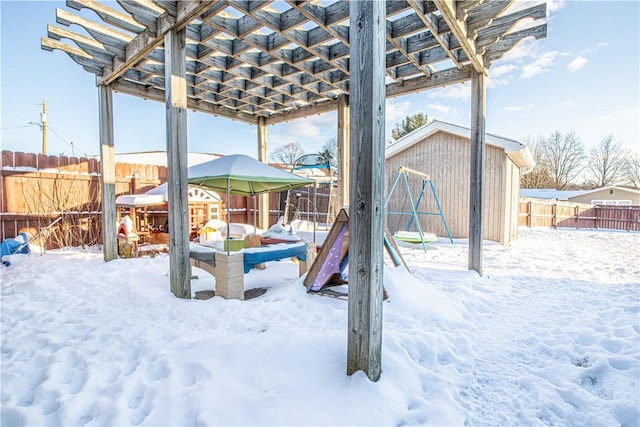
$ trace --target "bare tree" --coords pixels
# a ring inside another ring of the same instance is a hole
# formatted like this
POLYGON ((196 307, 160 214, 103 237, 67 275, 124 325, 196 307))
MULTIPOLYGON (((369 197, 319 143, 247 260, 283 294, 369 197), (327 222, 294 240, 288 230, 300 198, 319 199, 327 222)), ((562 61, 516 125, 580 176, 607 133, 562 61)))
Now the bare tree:
POLYGON ((95 212, 95 208, 99 206, 100 196, 97 178, 81 179, 69 177, 65 174, 45 174, 39 173, 26 178, 21 190, 26 212, 30 216, 38 219, 38 227, 48 224, 57 218, 62 218, 51 229, 47 230, 47 235, 40 238, 38 244, 45 248, 48 239, 54 247, 61 248, 76 246, 96 245, 101 240, 100 231, 101 214, 95 212))
POLYGON ((623 175, 627 158, 629 154, 627 150, 623 147, 622 143, 614 141, 613 135, 608 135, 597 145, 591 148, 589 155, 588 168, 592 175, 592 182, 596 187, 603 187, 613 185, 619 182, 623 175))
POLYGON ((288 165, 293 165, 296 159, 305 154, 305 153, 301 146, 298 142, 291 142, 280 147, 276 149, 271 153, 269 157, 272 162, 275 162, 288 165))
POLYGON ((553 181, 549 171, 542 160, 543 147, 544 137, 538 137, 537 141, 532 141, 531 138, 526 138, 523 142, 528 145, 535 160, 535 166, 531 171, 525 174, 521 175, 520 183, 522 188, 549 188, 553 187, 553 181))
POLYGON ((392 131, 391 135, 392 139, 396 140, 422 126, 428 122, 428 115, 421 112, 419 112, 412 115, 408 116, 400 123, 396 123, 392 131))
POLYGON ((573 132, 568 133, 563 136, 559 131, 555 131, 549 138, 542 139, 540 149, 541 149, 540 160, 543 167, 547 169, 552 179, 552 184, 554 188, 560 190, 564 188, 579 175, 584 168, 585 153, 583 144, 577 135, 573 132))
POLYGON ((631 186, 637 189, 640 189, 640 155, 636 154, 629 154, 626 159, 624 167, 623 175, 626 181, 626 184, 631 186))

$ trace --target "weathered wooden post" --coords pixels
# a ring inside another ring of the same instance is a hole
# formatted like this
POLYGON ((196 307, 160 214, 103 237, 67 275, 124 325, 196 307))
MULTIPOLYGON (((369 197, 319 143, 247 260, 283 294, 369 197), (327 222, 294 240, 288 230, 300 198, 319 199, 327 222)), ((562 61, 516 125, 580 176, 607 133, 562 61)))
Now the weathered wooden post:
POLYGON ((471 134, 470 169, 470 198, 469 229, 469 270, 474 270, 482 275, 483 241, 483 227, 484 183, 485 151, 485 126, 486 92, 485 76, 482 72, 472 71, 471 76, 471 134))
POLYGON ((350 132, 349 119, 349 102, 348 95, 344 94, 338 97, 337 120, 338 129, 337 138, 338 175, 337 181, 338 192, 337 212, 345 206, 349 204, 349 193, 350 189, 349 178, 349 172, 350 168, 349 163, 350 153, 349 146, 350 148, 349 136, 350 132))
POLYGON ((166 128, 168 169, 168 202, 170 279, 171 289, 175 296, 183 298, 191 298, 190 278, 189 247, 188 194, 187 185, 188 181, 187 116, 186 51, 186 29, 178 31, 172 30, 166 33, 164 40, 165 56, 165 84, 166 128))
POLYGON ((350 129, 350 148, 351 156, 350 181, 351 185, 349 209, 350 226, 349 253, 349 285, 347 371, 349 375, 359 370, 364 370, 370 380, 377 381, 381 373, 381 344, 382 322, 384 216, 383 196, 384 178, 385 85, 386 9, 384 1, 363 1, 350 1, 350 129))
POLYGON ((113 123, 113 93, 111 87, 107 85, 98 85, 99 97, 99 115, 100 137, 100 163, 102 203, 102 223, 103 255, 105 262, 118 258, 117 249, 115 195, 115 183, 116 179, 115 170, 114 138, 113 123))
MULTIPOLYGON (((267 126, 265 117, 259 117, 257 121, 258 152, 258 160, 264 163, 268 163, 267 126)), ((258 201, 259 219, 257 222, 257 226, 265 230, 269 228, 269 194, 258 195, 258 201)))

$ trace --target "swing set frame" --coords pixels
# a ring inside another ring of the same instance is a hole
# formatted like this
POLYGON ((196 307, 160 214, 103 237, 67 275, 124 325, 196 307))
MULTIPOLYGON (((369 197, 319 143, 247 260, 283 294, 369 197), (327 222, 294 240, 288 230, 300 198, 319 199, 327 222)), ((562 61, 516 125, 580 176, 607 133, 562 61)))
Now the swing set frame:
POLYGON ((418 219, 418 215, 433 215, 440 216, 446 231, 448 237, 451 243, 454 243, 451 235, 432 181, 429 175, 418 171, 413 170, 403 166, 399 168, 398 173, 388 193, 384 206, 386 209, 393 193, 401 177, 406 191, 406 197, 408 197, 411 207, 411 212, 401 211, 387 211, 387 215, 411 215, 404 231, 410 231, 411 225, 415 222, 423 249, 426 253, 427 249, 424 239, 424 236, 418 219), (424 195, 428 186, 434 198, 437 209, 437 212, 417 211, 418 207, 424 195), (422 178, 422 187, 415 203, 414 203, 407 176, 409 174, 417 175, 422 178))

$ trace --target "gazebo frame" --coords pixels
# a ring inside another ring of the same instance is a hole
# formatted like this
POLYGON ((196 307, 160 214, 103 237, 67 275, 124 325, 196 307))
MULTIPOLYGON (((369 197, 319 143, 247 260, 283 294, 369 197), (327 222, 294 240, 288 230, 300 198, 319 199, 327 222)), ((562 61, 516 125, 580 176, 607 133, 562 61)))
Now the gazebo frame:
MULTIPOLYGON (((116 258, 114 133, 113 128, 113 91, 166 103, 166 131, 168 160, 171 290, 177 297, 190 298, 189 256, 187 206, 187 108, 257 125, 259 160, 267 162, 267 126, 333 110, 338 111, 339 206, 349 204, 350 231, 349 254, 350 282, 347 373, 363 369, 374 382, 381 376, 381 347, 384 216, 384 134, 385 98, 471 80, 471 149, 469 269, 482 273, 482 227, 486 78, 489 66, 526 37, 546 37, 546 23, 518 30, 513 28, 523 19, 545 19, 546 3, 511 12, 511 1, 455 0, 360 0, 356 1, 310 0, 265 1, 227 0, 118 0, 120 11, 93 0, 66 0, 69 8, 96 12, 97 22, 59 8, 55 11, 57 24, 82 27, 88 36, 50 24, 41 42, 42 49, 63 51, 88 72, 95 74, 99 93, 104 252, 105 262, 116 258), (65 38, 77 46, 61 42, 65 38)), ((261 227, 267 222, 267 199, 260 199, 261 227)))

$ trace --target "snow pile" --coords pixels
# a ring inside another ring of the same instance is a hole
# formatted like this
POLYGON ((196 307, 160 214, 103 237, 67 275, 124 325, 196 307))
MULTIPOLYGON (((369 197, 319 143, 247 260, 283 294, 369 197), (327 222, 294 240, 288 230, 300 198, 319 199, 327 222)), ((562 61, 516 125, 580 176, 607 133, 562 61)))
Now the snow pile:
MULTIPOLYGON (((298 266, 289 260, 267 263, 266 270, 254 270, 245 277, 246 288, 267 288, 266 294, 248 301, 177 299, 169 291, 168 256, 103 262, 101 253, 70 250, 9 256, 12 266, 0 269, 2 288, 2 425, 402 425, 639 425, 640 263, 640 235, 622 232, 527 229, 509 248, 486 242, 483 277, 467 270, 467 241, 431 243, 426 255, 421 249, 401 249, 413 275, 400 268, 386 268, 384 285, 390 297, 384 302, 382 376, 377 383, 370 382, 362 372, 346 376, 347 301, 308 294, 297 275, 298 266)), ((194 269, 200 278, 192 281, 192 292, 214 289, 214 279, 202 270, 194 269)))

